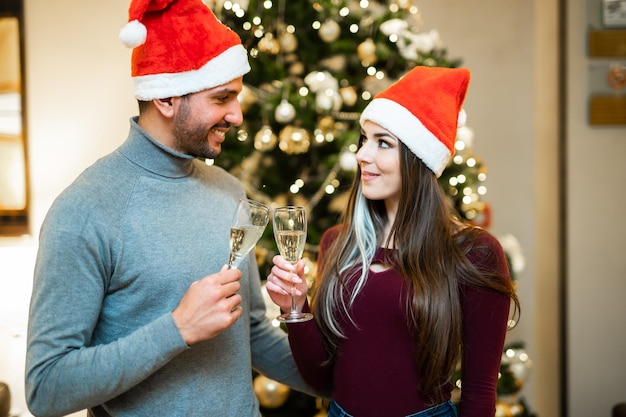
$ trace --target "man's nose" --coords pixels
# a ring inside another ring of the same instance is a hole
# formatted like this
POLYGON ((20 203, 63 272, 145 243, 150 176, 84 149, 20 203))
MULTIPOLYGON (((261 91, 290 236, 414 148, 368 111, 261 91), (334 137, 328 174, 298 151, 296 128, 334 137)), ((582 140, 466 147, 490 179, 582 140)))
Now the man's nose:
POLYGON ((238 100, 234 100, 232 104, 229 108, 229 110, 225 118, 226 121, 233 126, 241 126, 243 122, 243 116, 240 104, 238 100))

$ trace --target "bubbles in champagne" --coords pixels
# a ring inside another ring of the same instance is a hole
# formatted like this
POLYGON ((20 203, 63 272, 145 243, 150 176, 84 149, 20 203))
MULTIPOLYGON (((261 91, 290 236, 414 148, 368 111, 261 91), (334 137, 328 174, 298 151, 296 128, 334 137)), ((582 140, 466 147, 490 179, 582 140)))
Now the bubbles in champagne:
POLYGON ((231 251, 230 256, 229 263, 232 267, 236 267, 244 256, 252 249, 263 233, 264 227, 249 225, 242 226, 232 226, 230 232, 230 247, 231 251))
POLYGON ((297 262, 302 256, 304 250, 306 239, 306 232, 302 231, 297 231, 288 230, 284 231, 280 231, 276 232, 276 240, 279 251, 282 257, 289 262, 297 262))

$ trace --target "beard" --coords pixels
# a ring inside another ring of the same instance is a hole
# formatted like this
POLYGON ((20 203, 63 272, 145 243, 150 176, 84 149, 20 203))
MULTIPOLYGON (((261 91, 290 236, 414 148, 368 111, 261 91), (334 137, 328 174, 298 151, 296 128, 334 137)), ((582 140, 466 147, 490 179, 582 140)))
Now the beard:
POLYGON ((191 106, 189 105, 187 97, 184 97, 178 112, 174 120, 173 132, 175 149, 181 152, 198 158, 215 159, 221 152, 221 146, 212 147, 209 141, 209 134, 212 127, 208 127, 199 123, 194 122, 191 112, 191 106))

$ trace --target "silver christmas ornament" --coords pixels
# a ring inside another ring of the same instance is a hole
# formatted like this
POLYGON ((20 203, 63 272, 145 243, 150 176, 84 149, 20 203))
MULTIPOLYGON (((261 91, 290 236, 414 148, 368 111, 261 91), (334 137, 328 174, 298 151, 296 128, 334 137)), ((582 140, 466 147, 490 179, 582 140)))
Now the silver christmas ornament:
POLYGON ((296 110, 294 106, 286 100, 282 100, 280 104, 276 107, 275 112, 275 120, 278 122, 283 124, 291 122, 295 118, 296 110))

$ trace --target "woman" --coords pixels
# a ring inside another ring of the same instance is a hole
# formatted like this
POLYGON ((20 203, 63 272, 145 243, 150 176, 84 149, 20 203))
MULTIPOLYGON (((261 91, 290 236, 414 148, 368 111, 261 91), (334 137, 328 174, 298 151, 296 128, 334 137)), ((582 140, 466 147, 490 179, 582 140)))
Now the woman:
MULTIPOLYGON (((460 358, 462 369, 462 389, 458 416, 494 417, 498 373, 511 304, 519 311, 519 303, 511 283, 503 250, 496 239, 486 231, 464 223, 454 217, 437 180, 453 153, 459 112, 467 90, 469 71, 464 69, 417 67, 376 97, 361 114, 361 136, 357 154, 358 168, 342 223, 326 231, 320 245, 318 275, 311 306, 316 321, 288 324, 290 344, 300 371, 308 384, 320 389, 332 386, 332 399, 329 416, 379 417, 430 416, 457 416, 457 410, 450 400, 452 388, 450 378, 460 358)), ((299 306, 308 310, 302 262, 294 267, 277 255, 266 285, 270 296, 285 311, 289 310, 291 292, 295 295, 299 306)))

